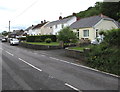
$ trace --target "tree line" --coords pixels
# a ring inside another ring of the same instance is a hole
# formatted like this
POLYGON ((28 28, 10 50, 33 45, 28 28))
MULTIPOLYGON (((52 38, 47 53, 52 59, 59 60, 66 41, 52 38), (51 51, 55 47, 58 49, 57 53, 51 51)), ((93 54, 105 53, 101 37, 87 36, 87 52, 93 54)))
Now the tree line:
MULTIPOLYGON (((114 19, 115 19, 115 20, 120 22, 120 1, 118 2, 96 2, 94 6, 95 7, 90 7, 86 10, 85 11, 81 11, 78 13, 76 13, 76 15, 78 18, 82 18, 91 16, 98 15, 102 13, 102 14, 114 19)), ((71 14, 70 16, 72 16, 71 14)), ((69 17, 68 15, 67 17, 69 17)))

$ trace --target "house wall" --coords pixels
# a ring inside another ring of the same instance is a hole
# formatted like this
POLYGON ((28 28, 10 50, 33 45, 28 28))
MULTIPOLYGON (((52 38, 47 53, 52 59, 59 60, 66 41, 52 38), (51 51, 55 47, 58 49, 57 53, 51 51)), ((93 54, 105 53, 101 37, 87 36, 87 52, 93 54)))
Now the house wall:
POLYGON ((43 26, 41 29, 41 35, 49 35, 53 33, 53 29, 52 28, 43 26))
POLYGON ((115 28, 115 29, 118 28, 116 24, 112 21, 108 20, 101 20, 101 21, 97 23, 94 27, 97 29, 98 28, 100 30, 109 30, 115 28))
POLYGON ((55 35, 62 29, 62 25, 64 25, 64 27, 65 27, 69 26, 77 20, 77 18, 76 17, 72 17, 74 18, 70 18, 72 19, 68 21, 67 22, 62 24, 58 24, 54 25, 52 28, 53 28, 53 34, 55 35), (57 25, 57 29, 56 26, 56 25, 57 25))
POLYGON ((93 40, 95 38, 95 34, 94 36, 95 32, 93 28, 82 28, 80 29, 79 30, 79 39, 83 38, 87 38, 91 40, 93 40), (83 31, 85 30, 89 30, 89 37, 84 37, 83 31))

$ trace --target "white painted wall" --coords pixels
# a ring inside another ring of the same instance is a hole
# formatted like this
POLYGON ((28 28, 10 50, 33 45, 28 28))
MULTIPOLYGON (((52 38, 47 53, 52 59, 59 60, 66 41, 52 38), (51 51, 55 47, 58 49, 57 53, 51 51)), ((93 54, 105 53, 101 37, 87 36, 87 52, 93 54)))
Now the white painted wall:
POLYGON ((56 25, 52 26, 53 30, 53 33, 51 33, 55 35, 62 29, 62 25, 64 25, 64 27, 65 27, 69 26, 77 20, 77 18, 76 17, 72 17, 71 20, 70 20, 65 23, 61 24, 57 24, 57 28, 56 29, 56 25))

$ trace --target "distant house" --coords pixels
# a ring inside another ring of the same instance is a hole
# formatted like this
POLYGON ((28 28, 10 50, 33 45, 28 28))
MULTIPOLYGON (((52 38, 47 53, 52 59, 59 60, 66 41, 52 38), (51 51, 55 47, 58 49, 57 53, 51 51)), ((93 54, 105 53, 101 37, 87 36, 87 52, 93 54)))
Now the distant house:
POLYGON ((13 32, 9 34, 9 36, 7 37, 12 38, 18 38, 22 36, 23 36, 24 31, 22 29, 20 30, 13 30, 13 32))
POLYGON ((47 31, 49 31, 48 34, 52 34, 55 35, 63 28, 69 26, 77 20, 78 19, 74 16, 62 19, 61 15, 59 18, 59 20, 50 22, 45 25, 44 28, 48 30, 44 30, 47 31))
POLYGON ((115 20, 101 14, 97 16, 95 16, 84 18, 83 18, 77 21, 70 25, 70 29, 71 27, 75 33, 76 32, 79 39, 82 39, 80 38, 85 39, 87 39, 85 38, 92 40, 93 40, 97 37, 99 36, 99 31, 104 30, 108 30, 113 28, 117 29, 115 28, 118 28, 118 24, 115 20))

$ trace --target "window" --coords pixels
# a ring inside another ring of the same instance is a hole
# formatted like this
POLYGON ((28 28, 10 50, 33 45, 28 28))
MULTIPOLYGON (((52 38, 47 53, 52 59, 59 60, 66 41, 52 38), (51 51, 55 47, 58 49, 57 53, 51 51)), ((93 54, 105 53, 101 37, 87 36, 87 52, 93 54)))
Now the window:
POLYGON ((55 28, 57 28, 57 25, 55 25, 55 28))
POLYGON ((89 37, 89 30, 83 30, 83 36, 85 37, 89 37))
POLYGON ((79 28, 77 31, 77 38, 79 38, 79 28))
POLYGON ((62 24, 62 28, 64 28, 64 24, 62 24))
POLYGON ((98 29, 96 29, 96 37, 98 37, 99 36, 98 29))

